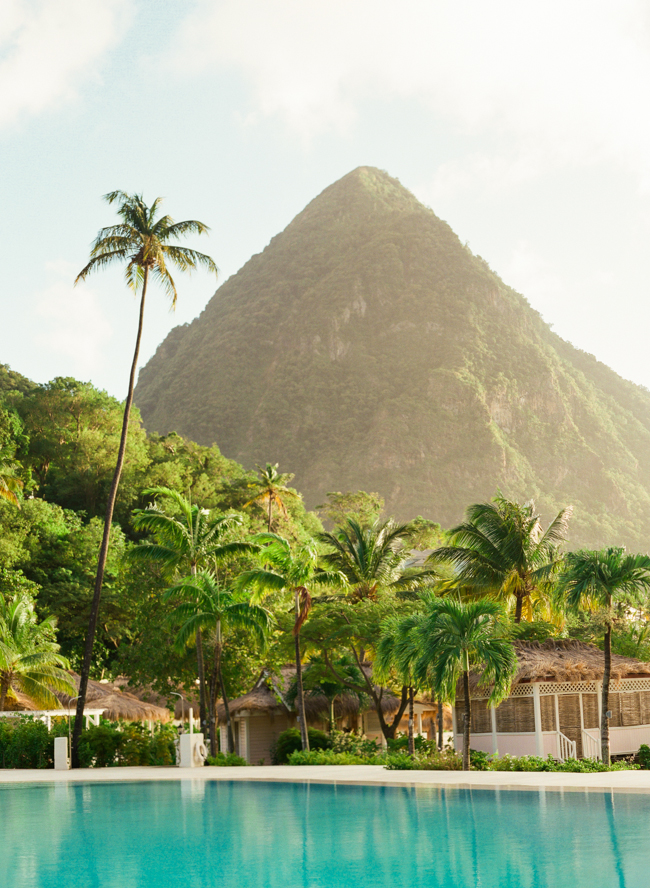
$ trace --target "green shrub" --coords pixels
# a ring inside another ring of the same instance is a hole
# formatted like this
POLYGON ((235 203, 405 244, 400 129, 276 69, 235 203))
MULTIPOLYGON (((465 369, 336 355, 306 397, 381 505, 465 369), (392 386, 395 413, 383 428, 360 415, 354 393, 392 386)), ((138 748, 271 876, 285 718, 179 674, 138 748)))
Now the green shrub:
POLYGON ((332 749, 324 749, 322 750, 311 750, 307 752, 298 749, 289 755, 288 764, 293 766, 310 765, 383 765, 386 761, 386 756, 382 754, 370 755, 360 755, 349 752, 337 752, 332 749))
POLYGON ((425 752, 418 752, 412 757, 407 753, 400 752, 391 754, 387 758, 385 767, 390 770, 462 770, 462 758, 452 748, 447 748, 441 752, 436 749, 432 755, 425 752))
POLYGON ((246 760, 234 753, 229 753, 217 752, 216 756, 207 756, 205 763, 208 766, 227 767, 238 766, 247 766, 246 760))
POLYGON ((29 716, 22 716, 11 718, 0 718, 0 767, 12 769, 17 768, 39 769, 53 767, 53 760, 54 738, 50 734, 45 724, 29 716))
MULTIPOLYGON (((176 730, 172 724, 157 724, 152 735, 146 725, 139 723, 111 722, 102 719, 99 725, 92 725, 82 731, 79 747, 80 767, 104 767, 120 765, 170 766, 175 764, 175 746, 176 730)), ((28 716, 17 718, 0 718, 0 768, 53 768, 54 737, 69 735, 67 718, 55 719, 49 732, 44 723, 28 716)), ((74 728, 74 717, 70 726, 74 728)))
POLYGON ((642 744, 639 749, 637 756, 641 769, 650 770, 650 747, 646 744, 642 744))
MULTIPOLYGON (((299 728, 291 728, 286 730, 279 735, 272 752, 272 763, 278 765, 287 763, 292 752, 301 751, 302 745, 299 728)), ((314 728, 308 728, 308 734, 310 750, 316 751, 330 748, 331 742, 327 734, 314 728)))
MULTIPOLYGON (((428 740, 421 736, 415 736, 414 743, 416 752, 423 752, 433 754, 437 749, 437 744, 435 740, 428 740)), ((388 739, 388 748, 391 753, 396 752, 408 752, 408 735, 401 734, 397 737, 392 739, 388 739)))
POLYGON ((341 731, 333 731, 330 735, 331 748, 334 752, 341 753, 347 753, 362 757, 375 757, 379 751, 378 745, 376 741, 368 738, 360 731, 345 732, 341 731))

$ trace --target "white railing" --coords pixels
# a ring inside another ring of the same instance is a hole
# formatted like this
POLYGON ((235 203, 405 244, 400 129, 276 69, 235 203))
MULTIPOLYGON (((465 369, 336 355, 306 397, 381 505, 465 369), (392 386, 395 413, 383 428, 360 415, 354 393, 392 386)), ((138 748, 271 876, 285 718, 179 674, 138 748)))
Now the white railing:
POLYGON ((582 748, 583 758, 588 758, 600 760, 601 758, 601 743, 590 734, 584 730, 582 730, 582 748))
POLYGON ((559 747, 558 752, 560 761, 565 761, 569 758, 576 759, 576 743, 570 739, 560 731, 557 732, 558 738, 558 745, 559 747))

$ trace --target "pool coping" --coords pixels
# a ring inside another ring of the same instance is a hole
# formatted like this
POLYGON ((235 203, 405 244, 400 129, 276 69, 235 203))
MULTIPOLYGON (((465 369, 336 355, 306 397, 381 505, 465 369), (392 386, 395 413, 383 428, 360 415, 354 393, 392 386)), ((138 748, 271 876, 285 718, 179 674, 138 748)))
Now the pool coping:
POLYGON ((650 771, 627 771, 584 774, 534 772, 387 771, 380 765, 358 766, 270 766, 190 768, 132 767, 72 770, 68 771, 19 769, 13 770, 0 770, 0 786, 17 784, 130 782, 175 780, 211 781, 274 782, 343 785, 362 785, 482 790, 578 792, 617 792, 650 794, 650 771))

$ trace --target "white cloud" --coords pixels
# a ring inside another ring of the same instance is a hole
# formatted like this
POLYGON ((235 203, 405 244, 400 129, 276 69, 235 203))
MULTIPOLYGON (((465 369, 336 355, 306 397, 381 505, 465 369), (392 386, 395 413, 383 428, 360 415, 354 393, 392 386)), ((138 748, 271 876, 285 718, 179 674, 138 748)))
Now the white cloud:
MULTIPOLYGON (((650 181, 650 118, 646 113, 650 91, 650 49, 648 10, 645 0, 619 0, 616 4, 595 0, 550 0, 528 4, 515 0, 405 0, 309 0, 199 0, 180 34, 177 64, 194 71, 231 65, 245 73, 254 88, 254 115, 279 115, 302 137, 309 138, 324 130, 350 128, 363 98, 418 98, 425 107, 465 132, 489 132, 508 149, 496 147, 491 151, 533 176, 540 165, 573 163, 613 158, 633 169, 641 181, 650 181)), ((489 164, 481 171, 471 157, 459 175, 490 176, 489 164)))
POLYGON ((2 0, 2 13, 0 17, 0 126, 7 125, 26 115, 38 114, 55 104, 73 99, 83 78, 96 76, 99 61, 123 34, 131 15, 128 0, 2 0))
POLYGON ((71 375, 87 380, 102 368, 108 350, 106 346, 113 336, 113 329, 104 311, 98 294, 86 284, 72 285, 78 269, 64 259, 46 264, 51 282, 33 297, 34 306, 32 320, 34 341, 38 349, 54 358, 53 363, 62 367, 61 375, 71 375))

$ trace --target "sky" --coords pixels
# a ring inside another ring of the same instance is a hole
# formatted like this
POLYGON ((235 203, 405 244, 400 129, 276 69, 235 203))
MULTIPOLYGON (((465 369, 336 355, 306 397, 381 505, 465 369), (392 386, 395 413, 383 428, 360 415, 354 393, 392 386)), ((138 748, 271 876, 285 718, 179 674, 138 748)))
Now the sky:
POLYGON ((361 164, 379 167, 397 178, 440 217, 511 286, 521 292, 561 336, 605 362, 623 376, 649 388, 648 334, 650 323, 650 3, 637 0, 551 0, 523 3, 517 0, 321 0, 0 0, 0 256, 2 260, 0 361, 40 383, 62 375, 89 381, 124 399, 136 330, 136 303, 119 270, 102 272, 73 287, 98 229, 115 221, 114 209, 101 196, 115 189, 166 199, 162 207, 176 219, 195 218, 210 226, 210 235, 187 242, 212 256, 220 267, 219 281, 203 272, 180 280, 176 312, 171 313, 164 293, 150 291, 140 363, 144 364, 172 327, 196 318, 216 290, 328 185, 361 164))

